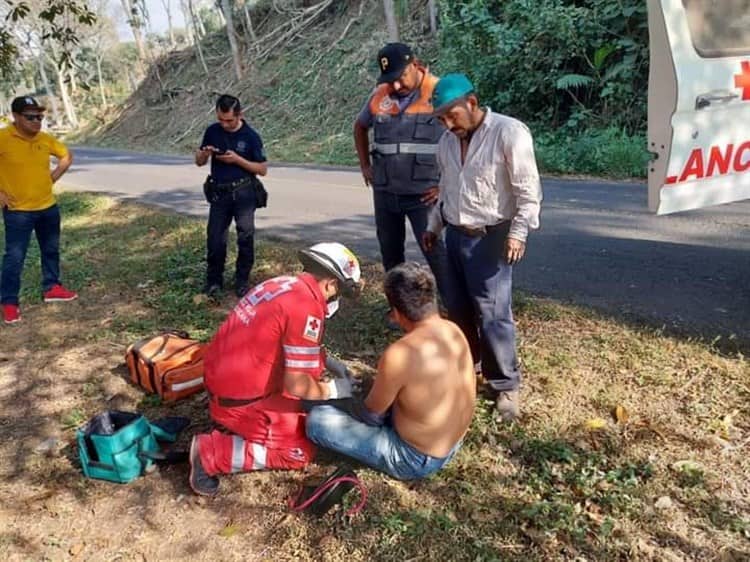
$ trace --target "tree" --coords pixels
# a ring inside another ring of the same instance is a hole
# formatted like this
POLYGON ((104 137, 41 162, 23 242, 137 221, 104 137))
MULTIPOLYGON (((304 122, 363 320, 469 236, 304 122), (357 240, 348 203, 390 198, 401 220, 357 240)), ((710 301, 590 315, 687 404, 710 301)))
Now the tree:
MULTIPOLYGON (((87 6, 84 0, 43 0, 36 13, 44 28, 44 35, 58 43, 60 47, 60 57, 67 64, 70 58, 70 50, 79 42, 75 29, 75 25, 91 25, 96 21, 96 16, 87 6)), ((20 58, 18 46, 19 37, 18 28, 30 15, 31 9, 29 2, 22 0, 15 2, 5 1, 0 7, 0 77, 7 80, 13 73, 20 58)))
POLYGON ((167 16, 168 30, 169 44, 171 48, 176 48, 176 42, 174 30, 173 21, 172 7, 171 0, 161 0, 161 3, 164 8, 165 12, 167 16))
POLYGON ((221 0, 220 7, 226 23, 226 31, 230 45, 236 78, 239 80, 242 78, 242 65, 235 27, 233 17, 233 4, 232 0, 221 0))
POLYGON ((432 35, 436 35, 437 31, 437 11, 436 0, 428 0, 428 9, 430 25, 430 30, 432 35))
POLYGON ((494 109, 518 117, 530 124, 540 123, 552 128, 563 126, 570 132, 578 132, 591 127, 614 128, 631 134, 645 129, 648 70, 648 30, 646 5, 640 0, 587 0, 583 2, 552 0, 535 0, 533 11, 528 0, 473 0, 466 2, 440 0, 440 63, 442 68, 465 69, 477 86, 479 97, 494 109))
POLYGON ((399 32, 395 12, 393 0, 383 0, 386 22, 389 38, 391 42, 399 42, 399 32))
POLYGON ((121 0, 121 4, 126 16, 127 22, 134 37, 140 63, 144 72, 148 62, 148 56, 146 44, 144 38, 144 29, 146 28, 147 14, 145 6, 145 0, 121 0))
MULTIPOLYGON (((205 36, 205 30, 200 19, 196 14, 192 0, 187 0, 187 10, 189 14, 189 26, 192 31, 193 43, 205 74, 208 76, 209 72, 204 57, 201 42, 202 37, 205 36)), ((185 5, 183 3, 183 10, 185 9, 185 5)))
POLYGON ((46 93, 50 101, 53 120, 55 124, 59 124, 61 121, 56 97, 51 89, 49 80, 45 68, 45 60, 41 52, 37 58, 41 79, 46 93))
MULTIPOLYGON (((77 113, 72 100, 68 92, 68 89, 66 81, 65 68, 61 68, 58 64, 55 67, 57 78, 57 86, 63 102, 63 107, 68 121, 73 128, 78 127, 78 122, 77 113)), ((52 49, 52 56, 53 60, 58 58, 59 53, 54 46, 52 49)))
MULTIPOLYGON (((76 110, 68 86, 77 87, 76 58, 80 52, 80 40, 84 33, 97 19, 88 6, 84 6, 85 10, 82 14, 91 14, 91 17, 70 17, 67 4, 59 4, 57 0, 25 0, 23 15, 17 18, 13 30, 14 46, 18 53, 20 45, 24 47, 18 58, 17 66, 37 59, 41 78, 48 95, 53 98, 47 77, 45 65, 49 65, 55 72, 57 92, 62 101, 64 113, 69 124, 74 127, 78 125, 76 110), (59 30, 59 24, 52 23, 59 13, 67 14, 64 29, 59 30)), ((80 10, 76 5, 75 10, 80 10)))
MULTIPOLYGON (((103 107, 107 105, 107 99, 103 66, 104 61, 108 54, 115 50, 119 43, 117 35, 116 25, 108 12, 109 5, 108 0, 90 0, 92 9, 98 14, 97 22, 92 26, 82 30, 80 45, 87 47, 88 62, 93 62, 95 69, 91 69, 90 75, 96 74, 100 99, 103 107)), ((124 61, 119 61, 121 66, 124 61)))
POLYGON ((180 4, 180 10, 183 16, 183 19, 185 23, 185 29, 187 37, 188 44, 193 45, 196 39, 195 34, 193 27, 192 17, 186 1, 187 0, 179 0, 180 4))
POLYGON ((247 40, 249 44, 256 41, 257 37, 255 33, 251 15, 250 11, 254 6, 257 0, 244 0, 242 3, 243 13, 245 21, 244 24, 247 40))

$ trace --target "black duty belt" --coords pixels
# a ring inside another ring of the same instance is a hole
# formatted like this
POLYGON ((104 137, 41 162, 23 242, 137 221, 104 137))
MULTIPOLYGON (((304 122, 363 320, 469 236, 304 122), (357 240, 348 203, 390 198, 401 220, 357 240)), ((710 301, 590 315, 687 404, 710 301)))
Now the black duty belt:
POLYGON ((473 227, 449 224, 449 226, 456 229, 469 237, 483 237, 490 233, 505 227, 507 226, 508 221, 503 221, 493 225, 478 227, 473 227))
POLYGON ((214 181, 214 188, 219 192, 232 192, 247 186, 251 185, 253 178, 249 176, 231 182, 227 182, 219 183, 214 181))

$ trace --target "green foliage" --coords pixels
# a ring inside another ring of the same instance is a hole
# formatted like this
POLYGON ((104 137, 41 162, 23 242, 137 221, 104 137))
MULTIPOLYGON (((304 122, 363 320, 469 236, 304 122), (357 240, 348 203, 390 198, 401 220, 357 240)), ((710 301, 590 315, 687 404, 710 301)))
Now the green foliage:
MULTIPOLYGON (((436 74, 465 70, 477 84, 481 99, 495 109, 528 122, 537 141, 539 168, 545 173, 605 175, 611 177, 643 177, 647 160, 644 140, 646 60, 644 8, 617 4, 612 0, 588 0, 575 4, 568 0, 532 0, 442 2, 439 40, 428 34, 425 2, 397 1, 401 37, 436 74)), ((387 40, 381 3, 364 3, 363 13, 349 3, 335 2, 321 19, 291 42, 261 58, 249 56, 246 77, 230 87, 221 71, 206 77, 191 50, 166 58, 141 86, 123 112, 94 138, 84 136, 80 141, 143 150, 192 151, 214 93, 229 88, 244 100, 247 118, 261 132, 271 161, 358 165, 352 137, 352 123, 373 88, 378 73, 375 54, 387 40), (143 113, 140 101, 152 109, 143 113)), ((132 43, 103 60, 103 76, 110 84, 109 101, 120 102, 126 92, 110 90, 136 58, 132 43)), ((284 23, 270 2, 259 2, 252 10, 259 38, 284 23)), ((225 33, 213 33, 202 42, 207 57, 224 58, 228 52, 225 33)), ((112 117, 91 107, 97 126, 106 124, 112 117)), ((92 107, 100 102, 95 88, 90 97, 92 107)), ((92 54, 84 51, 78 57, 85 62, 92 54)))
POLYGON ((532 124, 544 123, 547 128, 566 125, 575 130, 615 127, 634 134, 645 128, 648 51, 646 4, 637 0, 610 0, 471 0, 458 2, 441 0, 441 71, 465 71, 476 82, 480 98, 497 110, 517 117, 532 124))
MULTIPOLYGON (((68 66, 72 64, 71 49, 79 43, 78 33, 75 28, 76 24, 91 26, 96 20, 96 14, 90 10, 87 4, 81 0, 44 0, 37 15, 42 24, 42 34, 44 39, 56 42, 60 46, 59 63, 68 66)), ((16 68, 19 51, 16 43, 16 39, 10 29, 15 27, 24 19, 33 17, 30 5, 23 1, 13 2, 7 1, 7 11, 0 20, 0 76, 7 78, 13 74, 16 68)))
POLYGON ((559 438, 550 439, 529 436, 521 427, 513 430, 514 455, 524 468, 525 484, 537 499, 525 506, 514 516, 525 526, 535 527, 544 532, 555 531, 566 535, 574 542, 582 546, 591 537, 595 536, 602 541, 612 533, 615 519, 624 515, 638 513, 642 506, 640 500, 636 498, 634 492, 654 477, 654 467, 647 461, 617 459, 617 445, 605 443, 603 451, 588 451, 559 438))
POLYGON ((582 87, 591 84, 594 80, 592 77, 578 74, 567 74, 557 79, 556 88, 560 90, 567 90, 582 87))
POLYGON ((222 25, 218 10, 213 6, 203 6, 198 9, 200 20, 202 21, 207 33, 210 34, 222 31, 222 25))
MULTIPOLYGON (((546 173, 567 174, 583 173, 614 178, 644 177, 649 156, 646 150, 645 134, 629 134, 624 130, 614 126, 603 129, 584 128, 589 112, 580 111, 571 115, 568 126, 554 132, 540 132, 535 135, 537 159, 540 169, 546 173)), ((536 131, 545 129, 535 127, 536 131)))

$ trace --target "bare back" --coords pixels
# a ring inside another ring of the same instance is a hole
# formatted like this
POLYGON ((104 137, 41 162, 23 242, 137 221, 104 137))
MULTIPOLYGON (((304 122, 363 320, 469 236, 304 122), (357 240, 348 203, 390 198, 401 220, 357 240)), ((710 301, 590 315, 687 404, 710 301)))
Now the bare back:
POLYGON ((404 384, 397 395, 393 408, 394 425, 400 437, 424 453, 436 457, 444 457, 465 434, 471 422, 475 406, 476 386, 472 357, 467 340, 456 325, 435 315, 433 319, 420 325, 392 345, 403 353, 405 373, 404 384))

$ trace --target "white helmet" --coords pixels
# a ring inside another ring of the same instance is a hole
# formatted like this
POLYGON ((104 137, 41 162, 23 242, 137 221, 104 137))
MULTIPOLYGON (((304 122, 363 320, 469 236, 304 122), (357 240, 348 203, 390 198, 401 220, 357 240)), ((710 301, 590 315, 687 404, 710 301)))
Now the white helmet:
POLYGON ((307 249, 298 251, 299 259, 306 268, 310 265, 322 266, 325 270, 331 273, 340 283, 342 293, 348 296, 355 296, 361 289, 361 271, 358 259, 349 249, 340 243, 332 242, 316 244, 307 249))

